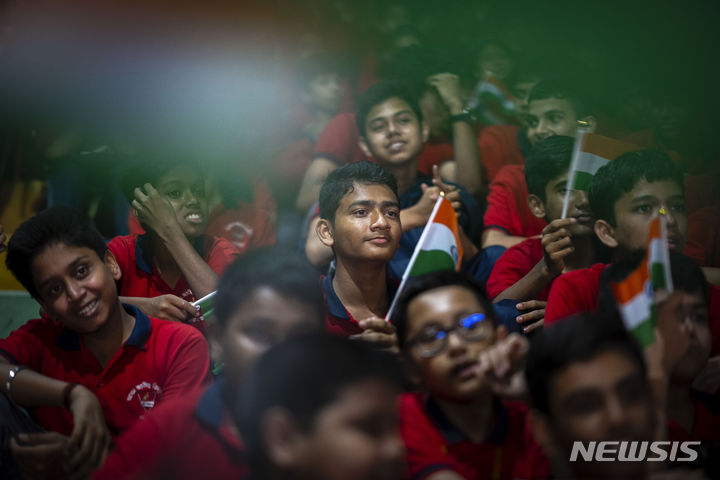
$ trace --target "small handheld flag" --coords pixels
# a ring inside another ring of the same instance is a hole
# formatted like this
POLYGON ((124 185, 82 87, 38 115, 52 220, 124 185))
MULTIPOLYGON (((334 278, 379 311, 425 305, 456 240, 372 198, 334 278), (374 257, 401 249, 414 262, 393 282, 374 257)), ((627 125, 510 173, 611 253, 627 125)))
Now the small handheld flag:
POLYGON ((200 307, 204 318, 206 321, 210 321, 213 314, 214 308, 214 297, 218 291, 214 291, 191 304, 196 307, 200 307))
POLYGON ((443 270, 459 270, 463 254, 456 214, 449 200, 441 195, 437 201, 406 268, 400 285, 385 318, 388 321, 394 309, 398 298, 409 277, 418 276, 427 273, 443 270))
POLYGON ((632 332, 643 347, 650 345, 654 342, 655 312, 654 303, 658 300, 657 293, 661 292, 672 293, 673 287, 670 268, 669 251, 667 241, 666 217, 660 214, 651 225, 646 256, 638 267, 627 278, 622 281, 611 285, 615 297, 622 317, 627 329, 632 332))

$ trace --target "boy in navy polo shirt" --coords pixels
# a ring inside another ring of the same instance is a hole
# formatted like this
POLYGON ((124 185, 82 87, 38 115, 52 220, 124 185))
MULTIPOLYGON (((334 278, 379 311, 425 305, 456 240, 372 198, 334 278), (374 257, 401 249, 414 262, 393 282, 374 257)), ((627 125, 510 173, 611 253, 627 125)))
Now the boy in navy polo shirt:
POLYGON ((322 299, 313 269, 300 257, 272 248, 267 248, 250 252, 229 266, 221 278, 216 299, 215 314, 216 322, 209 326, 210 336, 217 344, 224 366, 224 373, 213 386, 204 391, 199 391, 166 405, 147 416, 115 441, 116 447, 94 479, 137 478, 245 478, 249 474, 243 442, 230 415, 230 408, 245 385, 246 372, 266 349, 298 331, 322 330, 322 299))
POLYGON ((409 282, 398 303, 393 318, 402 352, 426 391, 403 394, 400 404, 400 428, 407 448, 408 478, 417 479, 440 477, 449 479, 512 478, 546 478, 549 472, 547 461, 529 434, 525 407, 522 403, 507 401, 502 398, 521 398, 525 394, 521 369, 528 346, 527 339, 517 334, 508 335, 504 327, 496 325, 491 306, 476 284, 459 272, 445 271, 418 277, 409 282))
POLYGON ((238 253, 237 249, 224 238, 204 236, 208 218, 208 206, 205 194, 205 180, 198 165, 186 159, 154 159, 132 166, 123 180, 123 192, 130 203, 134 214, 145 230, 146 234, 117 237, 111 240, 108 245, 123 273, 120 294, 125 302, 133 304, 149 315, 164 319, 189 322, 204 330, 204 321, 192 303, 215 290, 219 275, 238 253))
MULTIPOLYGON (((209 359, 207 343, 201 334, 189 326, 150 318, 134 307, 120 304, 115 283, 121 278, 120 268, 98 232, 80 215, 66 207, 55 207, 42 212, 21 225, 11 237, 6 261, 8 268, 39 303, 47 314, 44 318, 31 321, 0 341, 0 380, 3 386, 3 438, 5 442, 18 433, 52 431, 13 439, 10 444, 15 458, 26 476, 50 467, 42 450, 51 450, 64 470, 81 478, 100 463, 108 448, 111 436, 118 435, 159 404, 199 387, 209 381, 209 359), (15 405, 28 408, 37 424, 24 416, 15 405)), ((3 447, 3 467, 12 466, 8 460, 6 443, 3 447)))
POLYGON ((495 313, 511 332, 522 328, 526 333, 542 326, 548 292, 555 277, 563 273, 591 266, 595 259, 595 237, 593 229, 594 218, 590 211, 587 193, 576 190, 571 196, 567 219, 561 219, 567 185, 567 179, 574 142, 570 136, 550 136, 538 144, 525 161, 525 179, 529 193, 528 203, 534 215, 549 222, 540 236, 530 238, 508 249, 496 262, 487 283, 487 294, 495 303, 495 313))
POLYGON ((234 410, 244 438, 254 479, 329 480, 400 480, 403 472, 403 444, 397 430, 396 398, 400 391, 399 372, 394 358, 360 343, 324 334, 295 337, 275 347, 262 357, 250 373, 242 395, 234 410))

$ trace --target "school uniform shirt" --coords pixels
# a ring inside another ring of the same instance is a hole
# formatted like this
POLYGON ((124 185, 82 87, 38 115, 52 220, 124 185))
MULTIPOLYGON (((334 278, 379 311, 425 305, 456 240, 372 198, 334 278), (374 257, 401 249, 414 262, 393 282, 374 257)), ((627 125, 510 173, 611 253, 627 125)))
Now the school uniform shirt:
MULTIPOLYGON (((342 336, 349 336, 362 333, 363 331, 358 322, 345 307, 337 295, 332 284, 334 278, 335 272, 334 268, 331 268, 326 276, 322 276, 320 280, 320 284, 325 302, 325 328, 328 333, 336 334, 342 336)), ((387 278, 388 298, 392 299, 399 285, 398 282, 388 276, 387 278)))
POLYGON ((407 465, 406 478, 416 480, 423 479, 439 471, 450 470, 469 480, 480 479, 519 479, 548 478, 550 474, 549 462, 530 434, 526 407, 520 403, 495 401, 495 427, 484 442, 473 442, 451 423, 430 396, 420 392, 404 393, 399 401, 399 428, 405 444, 407 465))
POLYGON ((92 475, 95 480, 110 479, 153 479, 162 478, 185 479, 240 479, 249 477, 249 467, 245 457, 243 443, 231 426, 230 414, 223 400, 225 382, 222 377, 206 390, 199 390, 162 405, 115 440, 115 446, 101 468, 92 475))
POLYGON ((509 165, 501 168, 490 185, 490 189, 487 199, 487 207, 484 218, 485 229, 496 229, 504 232, 512 236, 531 237, 540 234, 547 223, 544 219, 537 218, 530 210, 527 201, 529 195, 524 175, 524 165, 509 165))
MULTIPOLYGON (((172 294, 192 303, 198 300, 192 292, 186 279, 182 276, 174 287, 169 286, 162 278, 152 261, 151 242, 148 234, 115 237, 108 243, 108 247, 115 257, 122 272, 118 293, 122 296, 151 298, 167 294, 172 294)), ((205 260, 212 270, 221 275, 224 270, 236 257, 239 253, 236 247, 223 238, 204 236, 195 239, 194 246, 199 255, 205 260)), ((193 319, 193 325, 204 331, 205 327, 204 317, 193 319)))
POLYGON ((554 280, 548 296, 544 324, 548 326, 568 316, 578 313, 595 311, 598 307, 599 280, 603 272, 609 264, 597 263, 588 268, 576 270, 559 276, 554 280))
POLYGON ((487 181, 492 181, 503 167, 509 165, 524 165, 523 143, 527 143, 527 138, 525 132, 514 125, 494 125, 483 128, 478 139, 478 147, 481 163, 485 170, 485 177, 487 181))
MULTIPOLYGON (((487 294, 492 299, 517 282, 530 272, 535 265, 543 259, 543 250, 540 238, 530 238, 506 250, 495 263, 487 283, 487 294)), ((547 300, 552 282, 551 280, 544 288, 541 292, 535 299, 540 300, 547 300)), ((528 299, 513 299, 519 301, 528 299)))
POLYGON ((710 395, 696 390, 691 390, 690 392, 695 410, 691 431, 687 431, 683 426, 668 418, 668 440, 673 441, 716 441, 720 440, 720 406, 717 399, 710 395))
MULTIPOLYGON (((102 407, 106 423, 112 435, 118 435, 161 403, 183 395, 210 382, 208 345, 204 337, 193 326, 151 318, 132 305, 123 305, 126 311, 135 317, 135 324, 130 336, 104 368, 86 346, 78 333, 47 317, 30 321, 0 341, 0 354, 14 364, 27 366, 40 374, 70 383, 80 383, 96 395, 102 407)), ((57 407, 37 407, 29 409, 36 421, 46 429, 70 435, 73 424, 72 415, 69 410, 57 407)))

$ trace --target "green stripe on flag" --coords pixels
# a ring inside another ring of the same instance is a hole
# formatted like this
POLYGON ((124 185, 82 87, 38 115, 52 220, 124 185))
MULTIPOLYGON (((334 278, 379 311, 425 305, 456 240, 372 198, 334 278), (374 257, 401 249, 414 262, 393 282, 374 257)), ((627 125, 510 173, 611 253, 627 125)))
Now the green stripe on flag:
POLYGON ((654 290, 663 289, 667 289, 666 280, 665 269, 663 263, 652 263, 650 269, 651 283, 654 290))
POLYGON ((455 263, 450 255, 445 250, 424 250, 419 252, 416 260, 410 273, 411 276, 418 276, 427 273, 443 270, 455 270, 455 263))
POLYGON ((593 175, 587 172, 581 171, 576 171, 575 174, 573 189, 576 190, 588 191, 593 175))
POLYGON ((635 329, 631 331, 642 348, 646 347, 652 344, 655 340, 654 333, 654 322, 652 317, 639 324, 635 329))

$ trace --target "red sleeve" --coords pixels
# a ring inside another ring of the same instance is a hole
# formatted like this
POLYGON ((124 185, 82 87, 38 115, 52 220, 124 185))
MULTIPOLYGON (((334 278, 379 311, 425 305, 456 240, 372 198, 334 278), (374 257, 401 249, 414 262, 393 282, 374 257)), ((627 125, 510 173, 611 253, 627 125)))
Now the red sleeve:
POLYGON ((435 165, 439 165, 445 161, 454 159, 454 150, 453 145, 445 143, 440 143, 434 144, 426 143, 418 158, 418 170, 428 176, 432 176, 432 167, 435 165))
MULTIPOLYGON (((521 243, 510 248, 504 252, 496 262, 487 282, 487 295, 492 299, 524 277, 542 258, 542 247, 540 246, 539 259, 536 251, 539 244, 539 239, 529 239, 521 243)), ((538 299, 543 300, 547 298, 547 292, 543 291, 538 299)), ((526 299, 515 299, 518 300, 528 300, 526 299)))
POLYGON ((134 251, 135 243, 131 240, 137 237, 134 236, 117 236, 110 240, 110 241, 107 245, 109 249, 115 258, 122 273, 124 273, 129 271, 134 258, 134 251))
POLYGON ((444 442, 439 433, 433 426, 423 411, 422 402, 423 395, 416 393, 406 393, 401 396, 399 406, 399 426, 406 448, 407 473, 406 478, 419 479, 424 478, 433 473, 444 470, 457 471, 455 461, 444 446, 444 442))
POLYGON ((5 357, 8 361, 17 365, 26 365, 37 372, 41 373, 43 363, 42 360, 47 345, 54 341, 56 342, 61 328, 48 318, 31 320, 24 325, 14 331, 6 338, 0 340, 0 354, 5 357))
POLYGON ((523 224, 523 214, 526 219, 530 219, 525 210, 534 218, 527 205, 527 193, 522 166, 513 165, 502 168, 490 185, 490 189, 487 199, 487 208, 484 218, 485 228, 495 228, 514 236, 530 236, 538 234, 542 229, 535 233, 527 234, 532 229, 523 224))
POLYGON ((592 267, 563 274, 555 279, 550 290, 546 307, 544 324, 548 326, 566 317, 577 313, 595 311, 598 306, 598 292, 600 275, 607 265, 603 264, 596 264, 592 267))
POLYGON ((351 113, 341 113, 329 122, 320 134, 315 145, 314 156, 323 156, 333 160, 340 165, 342 165, 365 158, 358 145, 359 134, 355 120, 355 115, 351 113))
POLYGON ((223 273, 225 269, 240 253, 238 249, 230 242, 224 238, 220 237, 214 237, 211 249, 205 256, 205 259, 209 266, 219 275, 223 273))
POLYGON ((211 379, 210 374, 210 362, 208 345, 203 335, 196 329, 188 325, 154 319, 155 325, 152 327, 167 329, 162 336, 165 348, 158 347, 158 364, 166 363, 166 376, 163 385, 163 401, 169 400, 175 397, 181 397, 191 391, 209 384, 211 379))

